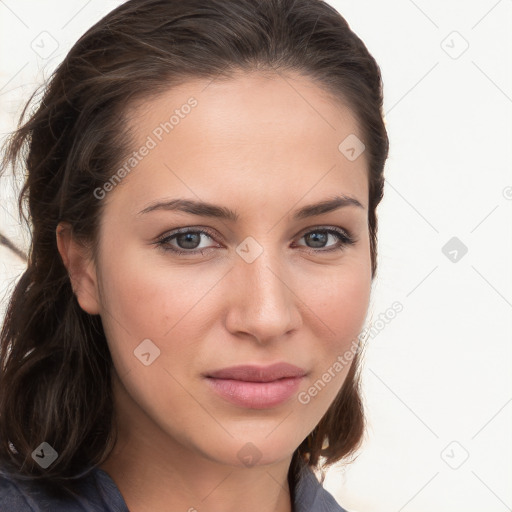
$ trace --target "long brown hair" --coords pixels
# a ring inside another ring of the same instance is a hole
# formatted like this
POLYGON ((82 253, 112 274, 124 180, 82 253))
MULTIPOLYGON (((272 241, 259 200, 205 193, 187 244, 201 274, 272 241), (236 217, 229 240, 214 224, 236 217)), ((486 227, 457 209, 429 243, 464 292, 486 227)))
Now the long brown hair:
MULTIPOLYGON (((236 71, 271 70, 294 70, 307 77, 352 109, 362 130, 368 162, 369 201, 368 220, 373 279, 377 268, 377 207, 383 196, 383 171, 388 152, 388 139, 382 116, 382 84, 379 66, 337 10, 320 0, 129 0, 102 18, 79 39, 49 79, 37 108, 25 119, 32 96, 26 104, 18 126, 7 141, 0 171, 10 164, 27 174, 17 205, 32 234, 27 267, 17 283, 9 302, 0 341, 0 464, 28 478, 46 479, 64 484, 88 468, 104 462, 117 439, 111 382, 112 361, 99 315, 89 315, 81 309, 73 293, 70 280, 56 247, 56 226, 61 221, 70 222, 75 237, 97 249, 97 232, 104 202, 97 199, 93 191, 104 184, 132 149, 131 135, 122 129, 128 107, 138 100, 147 99, 191 78, 230 77, 236 71), (30 455, 45 440, 60 454, 55 462, 43 471, 30 455)), ((365 425, 359 386, 359 354, 356 354, 342 389, 318 425, 294 452, 289 476, 306 464, 317 467, 322 457, 324 467, 352 455, 360 445, 365 425)))

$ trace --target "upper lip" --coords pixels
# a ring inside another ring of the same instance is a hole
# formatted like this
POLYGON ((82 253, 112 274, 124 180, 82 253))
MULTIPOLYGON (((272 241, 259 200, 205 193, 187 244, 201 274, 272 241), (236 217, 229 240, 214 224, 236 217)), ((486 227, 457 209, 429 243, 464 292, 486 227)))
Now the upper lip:
POLYGON ((208 373, 206 377, 221 379, 227 379, 251 382, 271 382, 280 379, 286 378, 301 377, 307 374, 304 369, 287 363, 276 363, 268 366, 244 365, 235 366, 222 369, 208 373))

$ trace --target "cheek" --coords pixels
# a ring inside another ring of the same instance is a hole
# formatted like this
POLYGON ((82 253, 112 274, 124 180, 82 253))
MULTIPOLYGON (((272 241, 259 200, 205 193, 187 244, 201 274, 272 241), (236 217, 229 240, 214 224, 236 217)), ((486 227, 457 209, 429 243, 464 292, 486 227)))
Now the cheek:
POLYGON ((366 316, 369 304, 371 288, 371 276, 370 259, 354 254, 351 258, 346 260, 337 270, 330 269, 321 279, 317 279, 319 285, 313 288, 309 285, 306 303, 313 313, 323 324, 322 331, 326 333, 324 339, 326 350, 335 351, 342 349, 361 333, 366 316))
POLYGON ((319 289, 310 298, 308 305, 318 318, 316 325, 323 334, 317 335, 314 343, 315 347, 311 352, 315 358, 315 364, 311 375, 298 394, 297 398, 305 428, 312 430, 334 401, 347 377, 359 345, 359 336, 362 330, 367 311, 371 287, 370 272, 366 273, 362 266, 359 271, 349 271, 347 266, 346 271, 333 274, 325 289, 319 289))
POLYGON ((101 285, 102 291, 102 303, 106 309, 108 321, 116 320, 136 337, 150 337, 161 338, 190 311, 215 281, 214 276, 203 275, 199 276, 194 270, 170 266, 164 257, 160 260, 162 264, 148 263, 147 250, 126 252, 120 261, 106 261, 101 285))
POLYGON ((102 300, 102 321, 114 363, 120 374, 139 368, 140 363, 136 358, 134 352, 144 339, 150 339, 160 351, 155 365, 173 369, 180 368, 180 372, 185 371, 189 362, 198 358, 200 341, 206 336, 207 324, 212 314, 212 300, 222 301, 214 287, 223 274, 204 265, 204 268, 184 266, 180 268, 172 265, 163 256, 158 263, 147 264, 148 255, 135 250, 131 252, 127 250, 120 261, 105 258, 101 280, 102 300))
POLYGON ((303 390, 303 394, 298 397, 301 404, 307 404, 312 418, 317 418, 323 415, 341 388, 351 367, 355 355, 360 344, 359 337, 363 329, 368 309, 371 290, 371 272, 369 252, 362 246, 360 251, 354 251, 351 256, 346 258, 336 271, 332 269, 318 280, 319 285, 313 288, 308 297, 307 304, 311 311, 311 318, 316 317, 315 360, 314 371, 303 390))
POLYGON ((336 333, 342 333, 338 343, 344 345, 358 336, 362 328, 367 312, 369 302, 371 283, 364 273, 360 274, 355 273, 345 277, 335 284, 336 290, 329 299, 328 303, 324 303, 323 307, 326 314, 326 320, 336 333))

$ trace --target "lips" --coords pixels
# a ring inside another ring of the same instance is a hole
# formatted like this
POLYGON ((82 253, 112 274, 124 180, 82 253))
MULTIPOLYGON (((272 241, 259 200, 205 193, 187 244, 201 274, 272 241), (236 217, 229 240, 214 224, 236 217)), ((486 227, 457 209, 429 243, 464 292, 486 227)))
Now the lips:
POLYGON ((296 393, 303 379, 306 375, 306 371, 296 366, 286 363, 278 363, 263 367, 262 366, 244 365, 227 368, 211 372, 205 375, 208 386, 215 394, 231 404, 240 407, 252 409, 268 409, 281 405, 290 399, 292 395, 296 393))
POLYGON ((280 379, 302 377, 306 375, 306 371, 296 366, 286 363, 277 363, 272 365, 264 367, 249 365, 243 365, 226 368, 209 373, 206 376, 211 378, 236 380, 248 382, 271 382, 280 379))

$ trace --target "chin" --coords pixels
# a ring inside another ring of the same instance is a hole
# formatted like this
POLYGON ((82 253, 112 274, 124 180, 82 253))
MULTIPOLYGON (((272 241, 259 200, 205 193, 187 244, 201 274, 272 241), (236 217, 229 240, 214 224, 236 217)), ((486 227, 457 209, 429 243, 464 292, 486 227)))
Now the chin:
POLYGON ((282 439, 270 440, 261 435, 255 435, 252 439, 248 436, 245 440, 235 439, 230 439, 229 443, 224 440, 217 442, 218 449, 212 452, 211 447, 206 453, 208 458, 222 464, 239 468, 248 468, 260 466, 272 465, 287 459, 291 459, 293 453, 298 446, 292 445, 286 446, 282 439))

